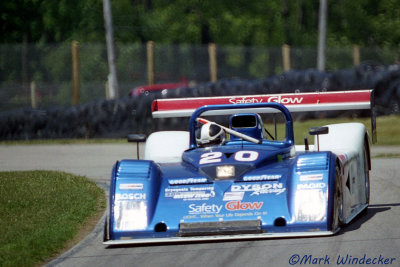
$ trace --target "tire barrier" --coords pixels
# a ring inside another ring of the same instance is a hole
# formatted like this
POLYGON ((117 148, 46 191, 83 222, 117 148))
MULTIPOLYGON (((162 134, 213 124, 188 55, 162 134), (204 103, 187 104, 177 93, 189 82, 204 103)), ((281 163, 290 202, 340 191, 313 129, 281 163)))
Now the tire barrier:
MULTIPOLYGON (((321 72, 313 69, 300 71, 289 71, 279 75, 263 79, 253 80, 231 79, 222 79, 214 83, 203 83, 193 87, 181 88, 160 92, 150 92, 135 98, 126 97, 116 100, 100 100, 95 102, 69 107, 56 107, 39 110, 29 108, 0 112, 0 140, 20 140, 43 139, 72 138, 121 138, 130 133, 143 133, 148 134, 156 130, 183 130, 187 128, 188 118, 152 119, 151 114, 151 103, 155 98, 225 96, 236 95, 287 93, 300 92, 325 91, 364 89, 375 89, 375 103, 378 115, 400 114, 400 65, 385 66, 371 62, 366 62, 355 68, 330 72, 321 72)), ((350 116, 361 116, 370 114, 357 113, 350 112, 327 112, 322 114, 326 116, 336 116, 344 114, 350 116)), ((321 117, 321 113, 314 113, 301 114, 301 118, 321 117)))

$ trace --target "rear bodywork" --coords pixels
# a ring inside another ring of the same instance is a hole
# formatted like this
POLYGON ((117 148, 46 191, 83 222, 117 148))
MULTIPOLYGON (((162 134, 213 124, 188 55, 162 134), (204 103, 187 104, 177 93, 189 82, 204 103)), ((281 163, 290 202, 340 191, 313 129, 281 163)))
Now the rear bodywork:
POLYGON ((368 172, 370 168, 368 136, 364 126, 356 123, 350 124, 328 125, 329 133, 318 137, 317 146, 306 151, 303 146, 295 146, 293 134, 293 122, 289 110, 279 103, 258 103, 254 104, 213 105, 200 107, 192 113, 188 132, 154 132, 147 140, 144 160, 123 160, 116 163, 112 172, 108 215, 105 224, 104 243, 109 245, 210 240, 246 239, 257 238, 331 235, 338 231, 340 224, 347 223, 369 205, 369 177, 368 172), (229 109, 233 114, 229 127, 244 134, 259 139, 260 143, 253 143, 231 135, 231 139, 222 145, 201 148, 196 144, 195 135, 197 120, 203 113, 229 109), (286 137, 280 141, 269 140, 263 130, 263 122, 256 113, 235 113, 248 108, 259 110, 265 109, 283 113, 286 120, 286 137), (338 141, 345 136, 347 141, 338 141))

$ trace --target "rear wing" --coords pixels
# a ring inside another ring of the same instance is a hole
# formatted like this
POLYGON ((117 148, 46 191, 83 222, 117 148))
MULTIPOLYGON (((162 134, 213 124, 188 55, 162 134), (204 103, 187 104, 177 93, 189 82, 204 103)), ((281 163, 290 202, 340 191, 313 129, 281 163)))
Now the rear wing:
MULTIPOLYGON (((376 143, 376 112, 374 106, 374 99, 373 90, 355 90, 353 91, 344 91, 322 92, 283 94, 255 95, 230 96, 212 97, 182 98, 160 99, 154 100, 152 104, 152 114, 154 118, 182 117, 191 116, 194 111, 198 108, 205 105, 236 104, 275 102, 283 104, 291 112, 325 111, 344 110, 354 110, 369 109, 371 112, 371 121, 372 137, 373 143, 376 143)), ((250 105, 248 109, 242 110, 246 112, 265 113, 271 113, 277 111, 272 109, 252 109, 250 105)), ((229 114, 233 110, 214 110, 206 113, 203 115, 214 115, 229 114)), ((238 113, 243 112, 237 109, 233 112, 238 113)))

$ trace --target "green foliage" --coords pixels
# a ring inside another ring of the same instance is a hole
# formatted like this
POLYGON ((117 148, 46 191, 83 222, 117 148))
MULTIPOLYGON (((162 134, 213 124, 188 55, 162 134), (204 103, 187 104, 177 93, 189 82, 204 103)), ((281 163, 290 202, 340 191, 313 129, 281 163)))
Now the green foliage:
POLYGON ((365 0, 349 1, 341 0, 339 1, 330 1, 329 10, 329 23, 328 21, 329 31, 328 33, 330 41, 340 45, 357 44, 367 46, 378 46, 382 47, 389 46, 396 47, 400 41, 400 6, 398 1, 394 0, 383 0, 379 1, 369 0, 365 0))
MULTIPOLYGON (((279 46, 284 43, 294 46, 315 46, 317 40, 319 1, 261 0, 249 1, 241 0, 233 1, 221 0, 217 1, 205 0, 176 0, 172 1, 158 0, 135 1, 127 0, 111 1, 114 26, 115 41, 130 43, 152 40, 161 43, 180 43, 203 44, 214 42, 221 45, 272 46, 279 46)), ((13 0, 15 1, 0 1, 0 35, 2 42, 10 43, 33 42, 59 42, 75 40, 82 42, 104 42, 103 0, 69 0, 55 1, 13 0)), ((330 0, 328 6, 328 40, 330 44, 341 45, 358 44, 364 46, 397 46, 400 42, 400 6, 397 0, 357 0, 353 1, 339 0, 330 0)))
POLYGON ((266 70, 264 70, 265 66, 267 66, 268 65, 269 55, 268 51, 264 49, 258 48, 260 49, 254 48, 258 52, 253 54, 258 55, 253 58, 253 61, 249 68, 250 73, 255 77, 259 78, 263 78, 267 75, 266 70))

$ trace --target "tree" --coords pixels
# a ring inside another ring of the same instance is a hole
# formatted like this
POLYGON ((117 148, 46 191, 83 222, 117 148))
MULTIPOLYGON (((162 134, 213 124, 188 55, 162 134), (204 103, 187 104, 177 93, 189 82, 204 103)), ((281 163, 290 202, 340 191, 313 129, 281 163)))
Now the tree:
MULTIPOLYGON (((215 1, 207 0, 119 0, 112 2, 116 41, 125 43, 153 41, 165 43, 184 43, 199 44, 213 42, 223 45, 270 46, 280 46, 283 42, 295 46, 315 46, 317 41, 318 10, 319 0, 300 0, 296 1, 284 0, 238 0, 234 1, 222 0, 215 1)), ((105 42, 102 1, 96 0, 62 0, 58 1, 14 0, 12 1, 0 1, 0 36, 3 43, 40 42, 48 43, 69 41, 76 39, 82 42, 105 42)), ((328 45, 345 45, 354 44, 380 46, 398 46, 400 41, 400 6, 397 0, 356 0, 352 1, 340 0, 328 0, 328 45)))

